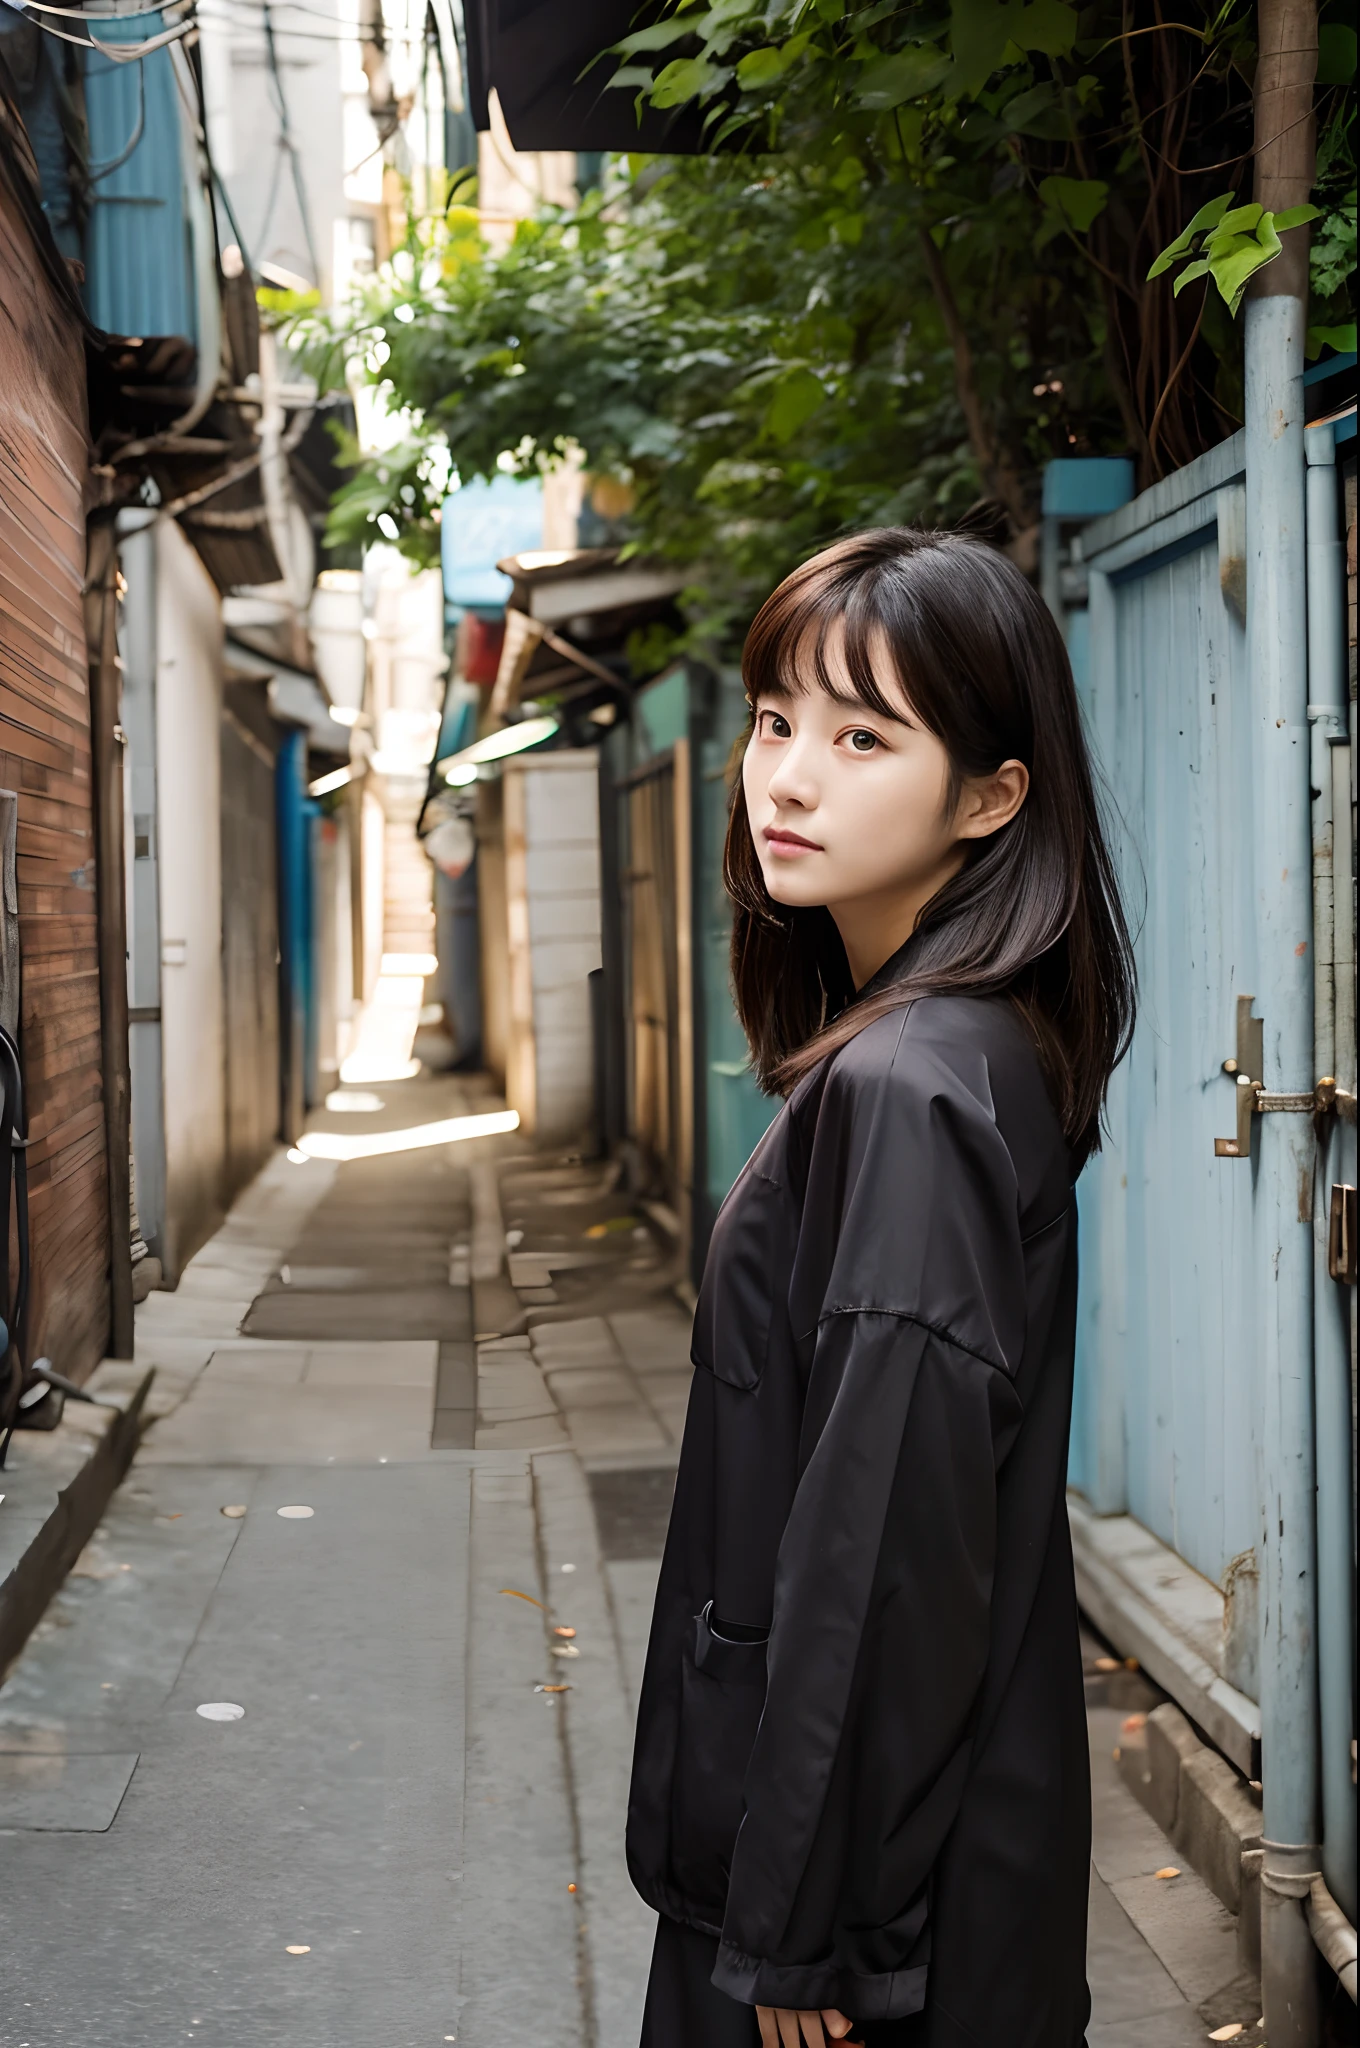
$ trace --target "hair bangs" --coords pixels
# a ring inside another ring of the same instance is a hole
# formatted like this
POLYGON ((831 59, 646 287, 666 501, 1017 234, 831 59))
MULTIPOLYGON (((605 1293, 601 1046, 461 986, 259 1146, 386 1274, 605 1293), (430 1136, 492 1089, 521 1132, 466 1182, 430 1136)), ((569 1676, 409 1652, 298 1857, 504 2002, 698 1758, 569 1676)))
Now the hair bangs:
POLYGON ((743 680, 748 698, 800 696, 816 687, 836 702, 863 707, 900 724, 913 717, 937 731, 928 707, 920 702, 902 667, 902 622, 887 603, 882 575, 865 576, 857 563, 830 560, 840 551, 832 549, 796 570, 766 603, 751 629, 743 655, 743 680), (895 697, 882 687, 885 669, 901 694, 895 697), (830 648, 835 639, 840 659, 833 670, 830 648))

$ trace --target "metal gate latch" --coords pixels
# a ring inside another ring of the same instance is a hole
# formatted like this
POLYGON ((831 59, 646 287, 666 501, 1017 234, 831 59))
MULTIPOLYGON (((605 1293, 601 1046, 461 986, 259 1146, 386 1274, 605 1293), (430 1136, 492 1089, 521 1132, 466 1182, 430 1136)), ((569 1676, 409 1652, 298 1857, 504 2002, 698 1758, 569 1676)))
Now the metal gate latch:
POLYGON ((1253 995, 1237 996, 1236 1057, 1223 1061, 1222 1071, 1235 1079, 1236 1109, 1236 1132, 1233 1138, 1214 1138, 1215 1157, 1244 1159, 1250 1156, 1252 1120, 1255 1115, 1276 1112, 1327 1114, 1349 1105, 1353 1116, 1353 1097, 1346 1096, 1343 1104, 1334 1078, 1322 1077, 1311 1091, 1273 1092, 1266 1090, 1260 1077, 1264 1066, 1263 1020, 1251 1016, 1253 995))

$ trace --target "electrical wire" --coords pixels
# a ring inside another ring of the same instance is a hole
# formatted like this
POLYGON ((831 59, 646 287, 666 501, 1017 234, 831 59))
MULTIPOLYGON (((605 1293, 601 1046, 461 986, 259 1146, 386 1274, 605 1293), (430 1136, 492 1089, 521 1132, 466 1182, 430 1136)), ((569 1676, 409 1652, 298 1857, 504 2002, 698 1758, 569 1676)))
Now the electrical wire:
MULTIPOLYGON (((31 15, 48 14, 87 21, 96 20, 121 20, 150 15, 161 16, 170 9, 166 4, 148 6, 141 0, 136 5, 121 8, 116 6, 81 8, 46 4, 46 0, 8 0, 18 13, 31 15)), ((188 11, 193 14, 192 5, 188 11)))
MULTIPOLYGON (((311 222, 310 210, 300 153, 292 134, 282 76, 277 54, 270 0, 262 0, 267 63, 271 74, 280 127, 279 150, 288 154, 303 233, 314 280, 320 282, 321 274, 311 222)), ((266 219, 272 214, 279 164, 276 159, 276 172, 266 219)), ((257 246, 263 247, 265 232, 263 228, 257 246)))
POLYGON ((42 31, 77 48, 94 50, 116 64, 136 62, 155 51, 174 43, 198 36, 197 20, 191 19, 141 43, 135 44, 105 43, 94 37, 82 38, 74 36, 43 21, 30 16, 42 31))
MULTIPOLYGON (((386 36, 381 27, 367 27, 360 23, 345 21, 325 9, 308 5, 305 0, 275 0, 275 35, 292 37, 313 36, 324 40, 373 43, 383 47, 389 40, 413 48, 419 38, 403 30, 390 31, 386 36), (289 13, 302 14, 312 21, 329 23, 335 34, 327 35, 322 31, 291 26, 277 16, 289 13)), ((234 28, 238 23, 224 20, 225 16, 253 17, 261 26, 265 0, 209 0, 200 10, 205 18, 215 18, 234 28)))
MULTIPOLYGON (((323 9, 307 6, 304 0, 281 0, 281 7, 320 20, 328 20, 336 24, 336 33, 330 35, 314 30, 290 27, 282 22, 276 23, 275 32, 278 37, 293 40, 312 40, 335 44, 355 43, 387 47, 384 35, 359 26, 342 23, 323 9)), ((258 16, 264 0, 210 0, 210 4, 200 8, 200 19, 208 21, 217 16, 218 6, 258 16)), ((395 31, 392 39, 413 47, 418 38, 403 31, 395 31)), ((233 29, 241 25, 226 19, 221 25, 233 29)))

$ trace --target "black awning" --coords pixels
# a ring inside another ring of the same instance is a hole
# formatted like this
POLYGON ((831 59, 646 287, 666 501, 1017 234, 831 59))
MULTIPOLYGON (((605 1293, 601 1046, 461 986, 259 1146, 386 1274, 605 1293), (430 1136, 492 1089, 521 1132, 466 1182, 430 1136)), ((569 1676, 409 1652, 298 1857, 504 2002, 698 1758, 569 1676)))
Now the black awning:
POLYGON ((693 105, 664 111, 644 106, 639 119, 632 90, 607 88, 617 62, 606 53, 633 29, 663 12, 659 6, 638 8, 637 0, 466 0, 467 100, 476 128, 489 128, 488 95, 495 89, 514 148, 525 151, 558 150, 694 154, 703 150, 702 115, 693 105))

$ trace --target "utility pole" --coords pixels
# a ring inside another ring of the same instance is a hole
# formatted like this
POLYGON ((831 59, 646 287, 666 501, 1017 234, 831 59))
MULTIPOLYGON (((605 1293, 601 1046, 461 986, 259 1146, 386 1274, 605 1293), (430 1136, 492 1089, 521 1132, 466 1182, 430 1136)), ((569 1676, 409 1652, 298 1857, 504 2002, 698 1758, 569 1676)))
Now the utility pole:
MULTIPOLYGON (((1313 1399, 1311 1191, 1314 1133, 1302 1116, 1261 1118, 1256 1249, 1261 1286, 1264 1399, 1261 1694, 1264 1855, 1261 1898, 1262 1982, 1265 2030, 1271 2048, 1318 2048, 1317 1960, 1306 1914, 1309 1887, 1318 1869, 1316 1474, 1313 1399)), ((1248 567, 1248 654, 1256 781, 1257 855, 1256 888, 1268 1088, 1304 1092, 1313 1088, 1313 991, 1306 580, 1306 515, 1303 372, 1308 295, 1308 235, 1302 227, 1285 234, 1283 253, 1256 276, 1246 305, 1245 382, 1248 567)), ((1272 212, 1308 202, 1315 173, 1314 91, 1318 41, 1316 0, 1259 0, 1255 119, 1255 199, 1272 212)))

